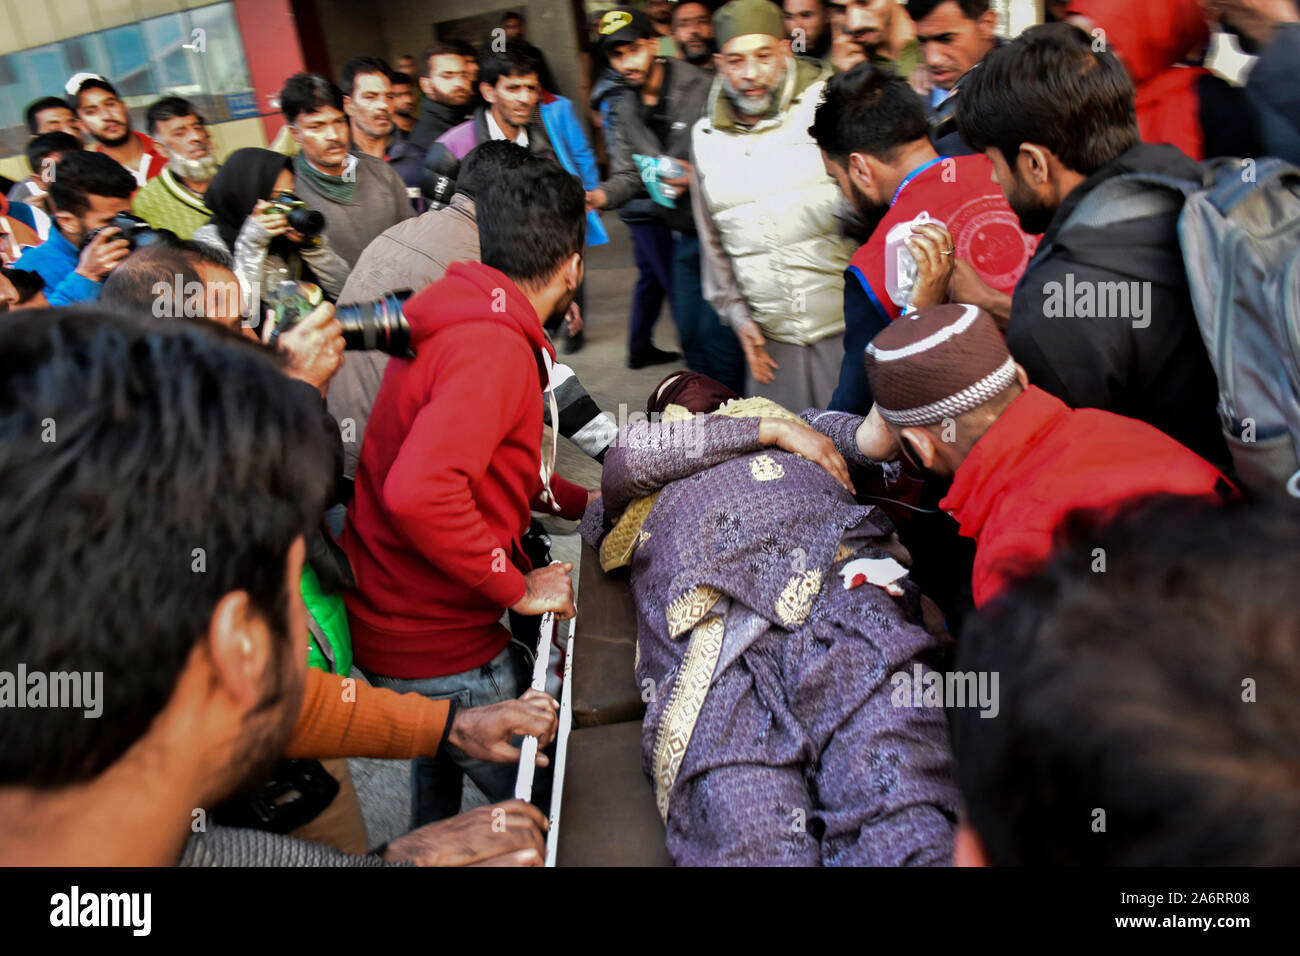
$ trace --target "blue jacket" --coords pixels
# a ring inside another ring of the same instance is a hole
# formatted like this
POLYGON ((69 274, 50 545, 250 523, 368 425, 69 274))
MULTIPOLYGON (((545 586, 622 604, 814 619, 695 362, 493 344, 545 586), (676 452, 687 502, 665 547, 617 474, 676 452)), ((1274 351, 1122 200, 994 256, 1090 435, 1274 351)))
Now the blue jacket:
MULTIPOLYGON (((550 96, 543 94, 540 110, 542 120, 558 160, 567 171, 581 179, 585 190, 595 190, 600 184, 600 178, 593 153, 569 99, 561 96, 550 96)), ((588 215, 588 229, 587 246, 593 246, 608 243, 608 236, 599 217, 593 210, 588 215)))
POLYGON ((75 273, 81 253, 53 226, 48 238, 42 245, 27 249, 14 265, 14 268, 37 272, 45 281, 44 293, 49 304, 54 307, 89 301, 96 301, 100 296, 101 283, 75 273))

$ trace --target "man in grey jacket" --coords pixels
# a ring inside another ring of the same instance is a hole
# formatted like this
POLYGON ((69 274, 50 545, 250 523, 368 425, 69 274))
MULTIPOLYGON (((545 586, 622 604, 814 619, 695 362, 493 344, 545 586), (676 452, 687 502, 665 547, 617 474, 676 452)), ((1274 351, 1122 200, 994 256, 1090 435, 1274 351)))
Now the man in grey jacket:
POLYGON ((350 135, 348 119, 343 110, 343 94, 334 84, 320 75, 300 73, 290 77, 280 93, 281 108, 299 151, 294 158, 295 187, 299 197, 326 216, 325 233, 335 251, 352 266, 370 241, 393 224, 414 216, 402 178, 383 161, 367 155, 349 154, 350 135))
MULTIPOLYGON (((473 193, 510 174, 527 152, 501 140, 476 147, 466 157, 460 171, 456 192, 447 206, 390 227, 362 252, 338 299, 343 304, 369 301, 406 288, 416 293, 442 278, 451 262, 479 261, 480 250, 473 193)), ((328 409, 340 424, 345 457, 344 472, 350 478, 355 474, 365 429, 387 367, 388 355, 377 351, 350 351, 332 382, 327 397, 328 409)), ((558 432, 571 440, 585 453, 600 462, 618 430, 612 414, 602 412, 568 366, 556 364, 554 387, 559 416, 558 432)))

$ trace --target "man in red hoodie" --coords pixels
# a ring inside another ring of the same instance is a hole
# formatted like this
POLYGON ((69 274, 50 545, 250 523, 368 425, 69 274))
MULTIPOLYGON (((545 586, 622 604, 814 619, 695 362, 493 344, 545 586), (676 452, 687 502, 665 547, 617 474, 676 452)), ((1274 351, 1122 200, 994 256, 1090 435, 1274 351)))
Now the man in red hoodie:
POLYGON ((958 522, 961 534, 977 540, 972 582, 976 606, 984 606, 1013 579, 1036 569, 1052 552, 1057 525, 1073 509, 1093 509, 1102 517, 1137 499, 1158 495, 1183 495, 1219 500, 1233 489, 1215 467, 1149 424, 1095 409, 1072 410, 1053 396, 1029 384, 1023 368, 1013 361, 991 315, 973 305, 949 304, 922 309, 887 326, 867 345, 865 362, 875 405, 859 438, 865 454, 879 461, 896 457, 900 448, 921 468, 953 480, 949 492, 938 504, 958 522))
MULTIPOLYGON (((572 518, 582 515, 588 492, 553 476, 554 444, 542 451, 543 393, 555 354, 542 329, 543 322, 566 311, 582 279, 585 202, 581 184, 553 162, 531 156, 510 176, 484 192, 476 208, 482 261, 451 264, 444 277, 405 303, 416 358, 390 360, 368 424, 343 540, 358 584, 346 597, 356 662, 374 684, 474 706, 515 698, 527 688, 530 666, 499 621, 507 610, 527 617, 553 610, 561 620, 575 613, 569 563, 533 569, 519 544, 533 506, 572 518)), ((458 755, 418 761, 413 769, 413 818, 426 822, 458 811, 461 781, 451 759, 493 800, 510 793, 515 768, 483 763, 458 755)))

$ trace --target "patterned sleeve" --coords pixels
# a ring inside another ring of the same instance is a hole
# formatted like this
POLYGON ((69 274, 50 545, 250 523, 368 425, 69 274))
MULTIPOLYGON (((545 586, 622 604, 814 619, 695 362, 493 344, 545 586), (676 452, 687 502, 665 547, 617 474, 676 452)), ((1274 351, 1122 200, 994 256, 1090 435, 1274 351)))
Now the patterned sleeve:
MULTIPOLYGON (((556 399, 559 416, 559 433, 574 443, 586 454, 599 462, 603 462, 608 448, 616 439, 618 426, 612 414, 601 410, 569 366, 557 363, 553 368, 551 383, 556 399)), ((543 402, 544 423, 551 427, 549 403, 543 402)))
POLYGON ((863 472, 878 474, 883 470, 888 474, 893 475, 899 467, 895 462, 882 463, 874 461, 862 454, 857 445, 856 434, 858 428, 864 420, 863 416, 847 413, 807 408, 800 416, 808 425, 831 438, 849 469, 851 478, 863 472))
POLYGON ((602 477, 602 496, 605 512, 610 520, 616 520, 633 500, 650 495, 669 483, 706 469, 729 459, 763 448, 758 436, 760 418, 731 418, 713 415, 698 415, 691 419, 674 423, 637 421, 622 428, 606 455, 602 477))

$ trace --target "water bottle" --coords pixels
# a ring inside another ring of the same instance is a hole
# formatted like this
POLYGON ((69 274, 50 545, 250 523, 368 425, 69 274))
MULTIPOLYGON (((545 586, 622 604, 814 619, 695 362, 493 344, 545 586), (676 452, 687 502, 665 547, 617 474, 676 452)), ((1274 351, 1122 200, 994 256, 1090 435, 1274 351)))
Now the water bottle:
POLYGON ((655 170, 657 178, 661 181, 660 187, 666 197, 672 199, 677 198, 681 191, 676 187, 665 184, 661 180, 680 178, 686 170, 675 158, 665 155, 660 155, 657 159, 655 170))

